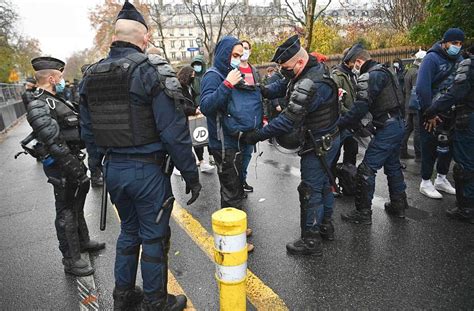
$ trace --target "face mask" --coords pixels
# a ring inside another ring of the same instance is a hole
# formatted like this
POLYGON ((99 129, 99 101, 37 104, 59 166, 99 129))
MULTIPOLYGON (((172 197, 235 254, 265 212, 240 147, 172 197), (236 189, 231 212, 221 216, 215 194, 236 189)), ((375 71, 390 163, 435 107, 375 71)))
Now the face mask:
POLYGON ((243 54, 241 58, 242 61, 247 61, 249 59, 250 55, 250 50, 244 50, 243 54))
POLYGON ((462 48, 455 45, 451 45, 447 50, 447 53, 452 56, 454 56, 458 54, 459 54, 459 53, 461 49, 462 48))
POLYGON ((235 69, 239 68, 241 62, 239 58, 231 58, 231 62, 230 63, 231 67, 235 69))
POLYGON ((56 84, 55 85, 55 89, 56 93, 62 93, 64 91, 65 85, 65 81, 63 78, 56 84))
POLYGON ((290 69, 280 68, 280 72, 283 76, 284 77, 291 80, 292 78, 293 80, 296 76, 296 72, 295 74, 294 70, 296 66, 296 65, 296 63, 294 67, 290 69))
POLYGON ((200 65, 194 65, 193 67, 195 71, 195 72, 200 73, 202 69, 202 66, 200 65))

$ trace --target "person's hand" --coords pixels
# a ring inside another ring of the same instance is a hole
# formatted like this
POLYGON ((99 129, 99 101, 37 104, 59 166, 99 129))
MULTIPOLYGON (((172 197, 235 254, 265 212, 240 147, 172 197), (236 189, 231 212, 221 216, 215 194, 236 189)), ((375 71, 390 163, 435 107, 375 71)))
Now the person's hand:
POLYGON ((195 202, 199 195, 202 188, 201 184, 198 182, 196 183, 191 184, 193 185, 188 185, 188 183, 186 183, 186 194, 189 194, 191 191, 191 198, 187 201, 187 205, 190 205, 195 202))
POLYGON ((442 123, 442 119, 437 116, 436 116, 433 118, 428 120, 424 123, 425 129, 429 132, 430 132, 440 123, 442 123))
POLYGON ((242 77, 240 71, 237 69, 232 69, 234 70, 230 71, 226 78, 227 81, 233 86, 234 86, 239 83, 242 79, 242 77))
POLYGON ((281 112, 282 110, 281 106, 279 105, 275 107, 275 108, 277 112, 281 112))
POLYGON ((198 106, 195 111, 195 115, 200 115, 201 113, 200 109, 199 108, 198 106))

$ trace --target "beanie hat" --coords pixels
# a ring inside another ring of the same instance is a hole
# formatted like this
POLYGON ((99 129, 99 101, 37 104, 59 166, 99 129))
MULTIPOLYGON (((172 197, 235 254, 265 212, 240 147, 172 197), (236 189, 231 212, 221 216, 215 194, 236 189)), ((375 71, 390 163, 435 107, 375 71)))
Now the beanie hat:
POLYGON ((450 28, 444 33, 442 42, 446 42, 459 41, 464 42, 465 35, 463 31, 459 28, 450 28))

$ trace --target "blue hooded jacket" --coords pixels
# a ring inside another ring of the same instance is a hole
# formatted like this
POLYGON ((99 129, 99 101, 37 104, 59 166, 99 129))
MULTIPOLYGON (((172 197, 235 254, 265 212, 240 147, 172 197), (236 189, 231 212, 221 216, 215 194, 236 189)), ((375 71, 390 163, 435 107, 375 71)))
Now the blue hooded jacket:
POLYGON ((441 47, 441 43, 437 41, 427 53, 422 62, 419 69, 416 84, 416 92, 422 112, 431 105, 433 100, 446 90, 453 83, 457 65, 462 59, 462 55, 451 56, 441 47))
POLYGON ((262 124, 263 113, 262 96, 259 88, 252 86, 240 86, 240 83, 232 88, 227 86, 223 83, 229 72, 233 69, 230 64, 232 51, 235 45, 239 44, 238 39, 230 36, 225 36, 217 45, 215 50, 213 66, 204 75, 201 82, 201 93, 200 110, 207 118, 207 122, 209 133, 209 145, 210 149, 221 149, 223 145, 225 149, 238 149, 238 143, 237 137, 240 132, 244 132, 260 128, 262 124), (223 135, 223 142, 220 134, 221 130, 223 135))

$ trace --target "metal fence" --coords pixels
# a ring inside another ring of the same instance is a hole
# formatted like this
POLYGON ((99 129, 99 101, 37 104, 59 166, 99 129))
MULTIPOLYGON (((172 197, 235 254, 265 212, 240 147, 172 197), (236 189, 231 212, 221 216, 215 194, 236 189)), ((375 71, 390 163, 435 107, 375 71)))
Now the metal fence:
POLYGON ((12 84, 0 83, 0 106, 4 106, 13 103, 15 103, 21 100, 21 95, 24 91, 25 89, 23 85, 21 84, 12 84))

